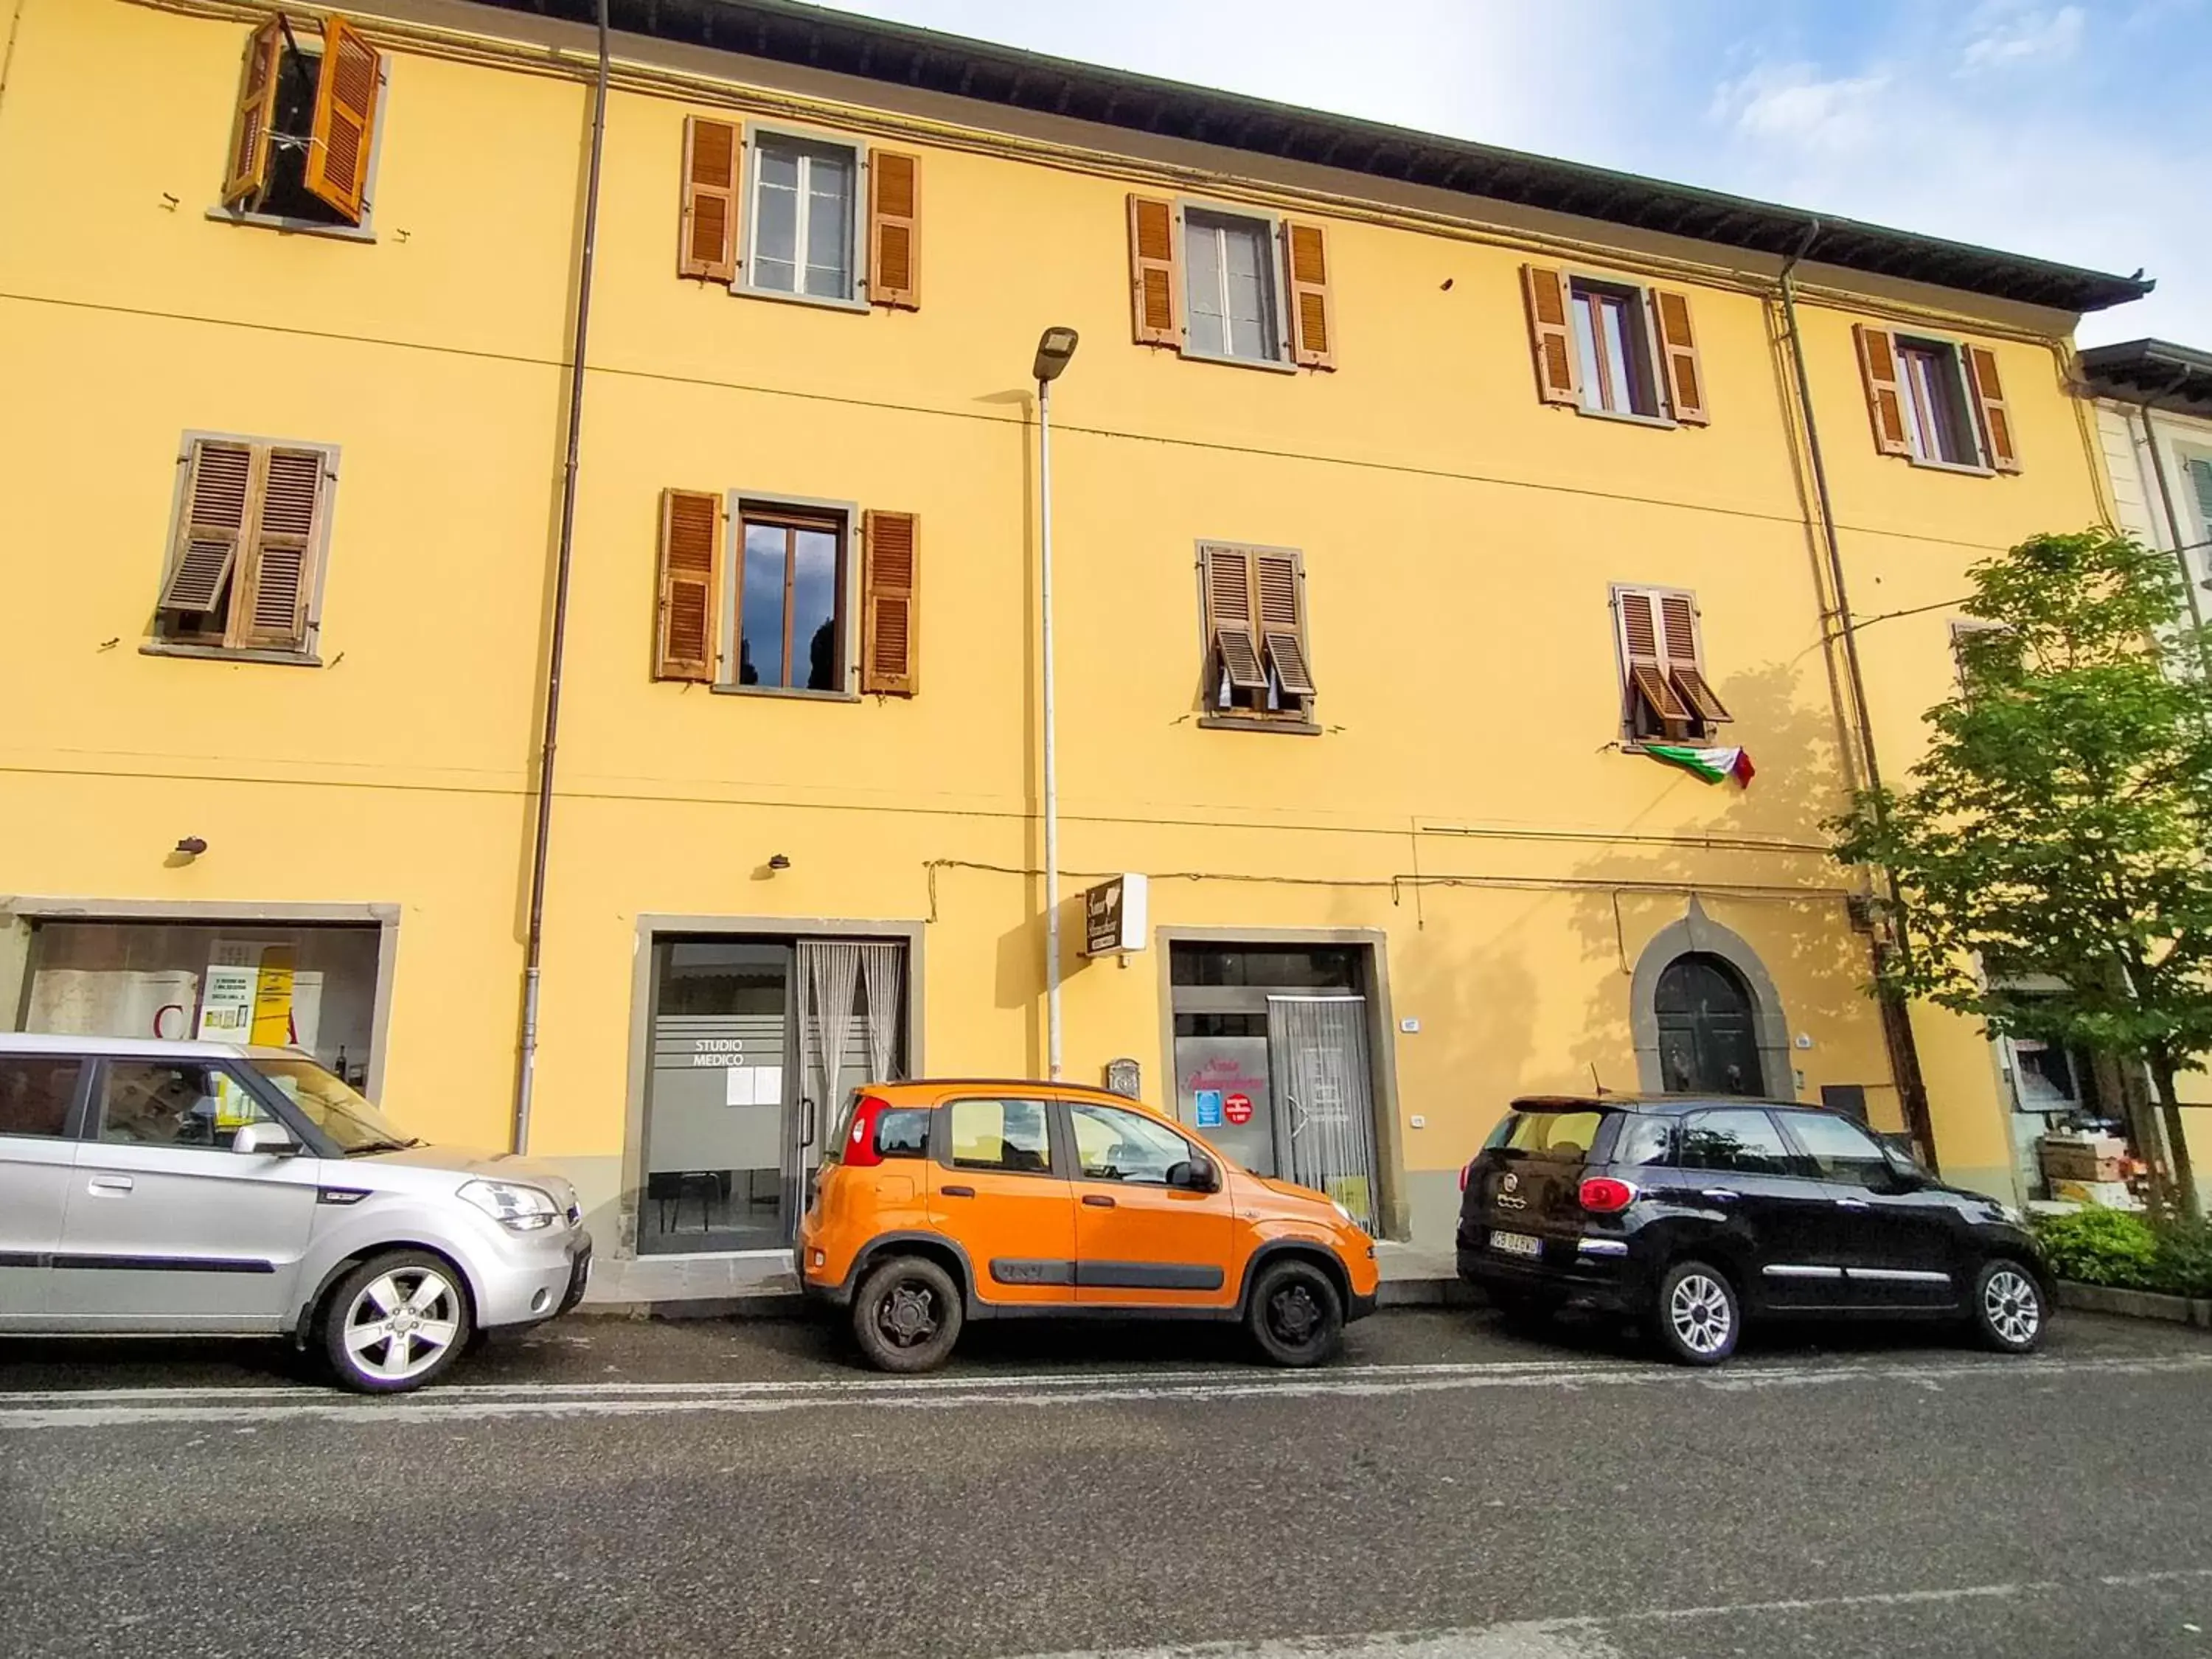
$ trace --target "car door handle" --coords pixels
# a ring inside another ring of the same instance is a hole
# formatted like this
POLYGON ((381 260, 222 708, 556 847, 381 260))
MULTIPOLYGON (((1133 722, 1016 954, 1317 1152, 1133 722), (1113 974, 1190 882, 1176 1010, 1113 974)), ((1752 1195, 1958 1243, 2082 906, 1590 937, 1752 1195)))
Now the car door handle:
POLYGON ((939 1188, 939 1195, 949 1198, 972 1198, 975 1196, 975 1189, 970 1185, 945 1185, 939 1188))
POLYGON ((1836 1198, 1834 1201, 1838 1207, 1856 1211, 1867 1211, 1870 1209, 1870 1205, 1867 1200, 1847 1196, 1836 1198))
POLYGON ((128 1194, 134 1189, 134 1182, 131 1177, 121 1176, 95 1176, 89 1179, 88 1184, 88 1191, 94 1194, 115 1195, 128 1194))
POLYGON ((1095 1207, 1108 1208, 1115 1207, 1116 1200, 1112 1195, 1092 1194, 1083 1194, 1082 1201, 1084 1205, 1095 1207))
POLYGON ((1732 1203, 1739 1200, 1741 1194, 1732 1189, 1715 1188, 1702 1190, 1701 1196, 1718 1203, 1732 1203))

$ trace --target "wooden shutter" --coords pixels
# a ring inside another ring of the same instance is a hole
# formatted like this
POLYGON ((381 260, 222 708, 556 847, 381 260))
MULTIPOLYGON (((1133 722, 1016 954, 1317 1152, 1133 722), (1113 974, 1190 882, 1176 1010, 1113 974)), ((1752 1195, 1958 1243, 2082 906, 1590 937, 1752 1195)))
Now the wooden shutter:
POLYGON ((1328 256, 1324 228, 1317 224, 1286 222, 1284 229, 1293 362, 1301 366, 1332 370, 1334 365, 1332 307, 1329 301, 1328 256))
MULTIPOLYGON (((2194 457, 2186 459, 2185 468, 2191 480, 2200 518, 2206 529, 2207 538, 2212 538, 2212 460, 2194 457)), ((2184 538, 2185 544, 2189 538, 2184 538)))
POLYGON ((1540 398, 1546 403, 1574 405, 1580 402, 1579 375, 1569 320, 1570 294, 1566 276, 1558 269, 1526 264, 1521 269, 1540 398))
POLYGON ((1878 453, 1887 455, 1910 455, 1911 448, 1906 428, 1898 358, 1893 332, 1857 324, 1854 330, 1878 453))
POLYGON ((192 445, 168 570, 157 607, 165 611, 204 613, 215 608, 232 573, 244 538, 253 471, 253 451, 247 444, 222 441, 198 441, 192 445))
POLYGON ((1316 695, 1306 647, 1303 572, 1299 556, 1294 553, 1261 552, 1254 554, 1255 605, 1266 665, 1271 666, 1285 695, 1303 699, 1316 695))
POLYGON ((679 276, 729 283, 737 276, 741 131, 738 123, 690 116, 685 122, 679 276))
POLYGON ((1656 602, 1658 596, 1646 591, 1620 589, 1615 593, 1627 699, 1641 699, 1661 721, 1683 721, 1692 717, 1668 677, 1659 640, 1656 602))
POLYGON ((1661 625, 1660 644, 1663 653, 1668 681, 1694 719, 1708 723, 1727 722, 1732 718, 1705 678, 1702 670, 1693 601, 1686 593, 1666 593, 1656 596, 1661 625))
POLYGON ((1201 548, 1202 581, 1206 627, 1209 678, 1215 662, 1234 689, 1264 691, 1268 683, 1255 629, 1253 557, 1241 548, 1207 545, 1201 548))
POLYGON ((1968 380, 1980 411, 1980 423, 1985 439, 1990 465, 1999 472, 2019 473, 2021 470, 1994 353, 1981 346, 1965 346, 1960 349, 1968 373, 1968 380))
POLYGON ((1648 295, 1655 337, 1658 343, 1669 407, 1674 420, 1682 423, 1705 425, 1709 420, 1703 388, 1701 366, 1692 330, 1688 295, 1676 290, 1652 289, 1648 295))
POLYGON ((720 494, 665 489, 662 495, 654 678, 711 683, 714 676, 724 529, 724 503, 720 494))
POLYGON ((253 32, 247 45, 222 198, 224 206, 235 206, 260 191, 266 184, 270 151, 269 139, 283 39, 281 21, 273 16, 253 32))
POLYGON ((876 306, 918 310, 917 229, 919 161, 914 155, 877 149, 870 151, 869 220, 869 298, 876 306))
POLYGON ((323 52, 313 108, 312 139, 305 169, 304 187, 353 222, 359 223, 368 205, 366 193, 373 151, 375 106, 382 69, 381 58, 345 19, 334 14, 325 20, 323 52))
POLYGON ((325 498, 325 455, 319 450, 271 447, 256 456, 253 501, 237 602, 233 606, 229 642, 261 648, 300 649, 306 644, 314 554, 325 498))
POLYGON ((1171 201, 1132 194, 1128 198, 1133 330, 1136 343, 1181 347, 1180 328, 1182 279, 1177 215, 1171 201))
POLYGON ((863 514, 863 614, 861 690, 909 697, 918 691, 918 516, 911 514, 870 510, 863 514))

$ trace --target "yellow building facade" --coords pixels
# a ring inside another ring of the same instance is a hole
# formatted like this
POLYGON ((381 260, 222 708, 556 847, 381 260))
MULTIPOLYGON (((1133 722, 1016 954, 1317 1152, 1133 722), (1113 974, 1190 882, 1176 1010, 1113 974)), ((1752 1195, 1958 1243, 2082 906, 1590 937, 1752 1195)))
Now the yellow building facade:
MULTIPOLYGON (((1867 767, 1828 542, 1832 520, 1880 768, 1901 775, 1953 669, 1947 629, 1967 564, 2030 533, 2105 518, 2106 487, 2065 380, 2075 313, 2132 293, 2128 283, 1856 227, 1825 228, 1791 271, 1818 469, 1780 288, 1803 217, 1593 172, 1459 147, 1480 189, 1450 184, 1443 143, 1215 97, 1216 125, 1182 123, 1195 94, 854 20, 672 1, 617 9, 589 307, 527 1149, 572 1173, 614 1255, 775 1251, 837 1096, 867 1073, 1042 1075, 1046 905, 1062 908, 1064 1068, 1135 1085, 1241 1156, 1329 1186, 1395 1239, 1448 1243, 1460 1169, 1516 1093, 1737 1086, 1907 1120, 1846 872, 1824 859, 1821 828, 1867 767), (1051 397, 1060 890, 1045 891, 1036 339, 1052 325, 1081 337, 1051 397), (1083 955, 1085 889, 1145 876, 1141 950, 1083 955), (1714 782, 1645 752, 1645 738, 1749 754, 1756 778, 1714 782)), ((344 19, 218 0, 22 0, 0 112, 0 362, 7 362, 5 522, 22 633, 6 658, 0 1004, 19 1024, 168 1036, 210 1030, 211 967, 253 967, 276 1027, 359 1077, 415 1133, 462 1144, 510 1142, 594 95, 592 32, 516 7, 388 0, 344 19)), ((2005 1075, 1971 1024, 1912 1012, 1929 1126, 1946 1174, 1998 1194, 2020 1190, 2005 1075)))

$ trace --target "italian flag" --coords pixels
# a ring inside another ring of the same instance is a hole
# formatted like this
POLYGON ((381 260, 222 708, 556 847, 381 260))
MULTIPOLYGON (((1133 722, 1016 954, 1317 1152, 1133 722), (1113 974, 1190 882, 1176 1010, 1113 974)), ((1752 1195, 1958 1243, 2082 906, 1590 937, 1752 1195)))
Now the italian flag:
POLYGON ((1643 751, 1656 759, 1681 767, 1711 783, 1733 777, 1740 786, 1747 786, 1756 772, 1747 751, 1740 747, 1698 747, 1646 743, 1643 751))

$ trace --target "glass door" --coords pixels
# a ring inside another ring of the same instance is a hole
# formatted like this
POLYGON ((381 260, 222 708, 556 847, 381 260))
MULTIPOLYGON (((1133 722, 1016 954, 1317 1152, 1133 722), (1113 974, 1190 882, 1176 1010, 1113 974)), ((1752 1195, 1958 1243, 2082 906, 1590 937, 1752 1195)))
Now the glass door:
POLYGON ((1270 1066, 1279 1105, 1278 1121, 1286 1139, 1289 1180, 1326 1193, 1340 1203, 1371 1233, 1376 1228, 1376 1158, 1372 1092, 1366 1033, 1366 1000, 1363 996, 1268 996, 1267 1032, 1270 1066))

